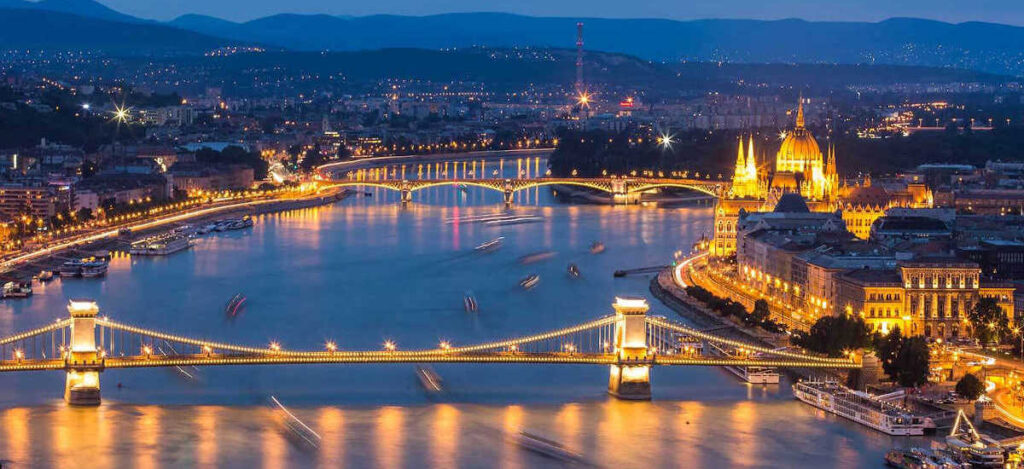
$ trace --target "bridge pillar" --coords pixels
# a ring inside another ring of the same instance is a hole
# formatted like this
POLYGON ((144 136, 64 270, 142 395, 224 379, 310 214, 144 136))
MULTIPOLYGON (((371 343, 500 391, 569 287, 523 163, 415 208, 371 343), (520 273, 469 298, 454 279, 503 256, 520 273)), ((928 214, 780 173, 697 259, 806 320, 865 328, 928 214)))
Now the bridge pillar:
POLYGON ((648 350, 646 324, 646 315, 650 307, 644 298, 616 297, 616 302, 612 305, 616 313, 614 349, 618 363, 611 365, 608 392, 615 397, 628 400, 651 400, 650 367, 648 363, 648 350))
POLYGON ((100 404, 100 389, 99 374, 103 368, 103 359, 96 345, 95 322, 99 309, 95 301, 84 299, 71 299, 67 307, 71 318, 70 333, 70 348, 64 351, 66 381, 64 397, 66 402, 71 405, 91 406, 100 404))
POLYGON ((514 198, 514 188, 511 180, 507 178, 504 182, 504 188, 503 193, 505 206, 510 208, 513 204, 514 198))
POLYGON ((627 186, 629 182, 625 179, 612 179, 611 182, 613 203, 618 204, 635 204, 640 202, 640 193, 630 193, 627 186))
POLYGON ((400 188, 401 200, 402 205, 406 205, 412 201, 411 190, 408 180, 403 180, 400 188))

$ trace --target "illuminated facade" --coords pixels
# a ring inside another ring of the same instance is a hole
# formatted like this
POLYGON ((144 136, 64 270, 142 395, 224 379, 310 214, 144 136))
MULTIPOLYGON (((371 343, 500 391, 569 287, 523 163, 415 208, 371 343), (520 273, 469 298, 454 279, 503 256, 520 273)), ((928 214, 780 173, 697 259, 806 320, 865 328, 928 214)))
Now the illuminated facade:
POLYGON ((806 129, 803 108, 803 99, 800 100, 794 129, 786 134, 776 156, 775 172, 772 179, 771 189, 783 192, 797 192, 810 201, 831 201, 835 199, 838 189, 838 181, 834 148, 828 146, 828 161, 823 155, 814 136, 806 129))
POLYGON ((1014 320, 1013 296, 1014 290, 1013 284, 982 283, 978 263, 953 259, 928 259, 902 263, 897 269, 852 271, 840 278, 838 308, 848 313, 861 315, 873 330, 887 333, 898 326, 904 334, 947 339, 966 336, 971 332, 967 319, 968 312, 979 299, 985 297, 995 298, 1012 324, 1014 320))

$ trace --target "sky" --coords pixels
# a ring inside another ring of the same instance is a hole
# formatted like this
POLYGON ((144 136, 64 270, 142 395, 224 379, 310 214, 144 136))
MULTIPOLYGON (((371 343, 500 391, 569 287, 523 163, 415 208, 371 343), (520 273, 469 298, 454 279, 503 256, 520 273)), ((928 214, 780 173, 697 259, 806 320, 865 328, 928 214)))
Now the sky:
POLYGON ((688 19, 715 18, 777 19, 788 18, 828 21, 878 21, 893 17, 912 17, 933 19, 950 22, 983 21, 1024 26, 1024 0, 485 0, 213 0, 99 0, 117 11, 145 18, 168 20, 187 13, 196 13, 237 21, 242 21, 282 13, 322 14, 359 16, 376 14, 425 15, 442 13, 486 11, 515 13, 533 16, 688 19))

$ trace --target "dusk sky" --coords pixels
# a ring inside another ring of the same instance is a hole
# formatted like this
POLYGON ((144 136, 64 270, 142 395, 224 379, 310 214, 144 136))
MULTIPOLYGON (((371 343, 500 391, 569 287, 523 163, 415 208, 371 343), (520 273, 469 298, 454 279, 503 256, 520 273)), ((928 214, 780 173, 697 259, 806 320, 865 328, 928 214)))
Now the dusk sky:
POLYGON ((364 15, 379 14, 424 15, 453 12, 492 11, 542 16, 694 19, 703 18, 745 18, 764 19, 799 18, 812 20, 877 21, 892 17, 918 17, 952 22, 985 21, 1024 26, 1024 3, 1020 0, 857 0, 835 1, 807 0, 643 0, 637 1, 603 0, 376 0, 371 2, 347 0, 246 0, 99 0, 114 9, 141 17, 167 20, 188 13, 197 13, 240 21, 281 13, 320 13, 336 15, 364 15))

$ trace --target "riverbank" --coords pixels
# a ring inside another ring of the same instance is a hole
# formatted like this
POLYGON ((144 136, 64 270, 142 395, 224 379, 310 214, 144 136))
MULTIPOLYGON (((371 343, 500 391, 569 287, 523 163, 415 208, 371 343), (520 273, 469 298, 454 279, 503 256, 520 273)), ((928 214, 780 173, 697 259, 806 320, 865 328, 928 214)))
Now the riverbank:
POLYGON ((116 231, 109 230, 79 243, 71 243, 67 246, 55 248, 46 248, 30 253, 26 253, 19 257, 31 256, 26 261, 7 265, 8 269, 0 274, 0 279, 7 281, 13 280, 26 282, 43 270, 53 271, 64 262, 70 259, 96 256, 97 254, 125 250, 135 241, 176 227, 188 223, 206 223, 219 218, 235 218, 247 215, 251 216, 313 207, 334 203, 347 197, 351 192, 344 189, 329 189, 325 192, 301 198, 248 201, 201 209, 140 222, 126 227, 131 230, 130 234, 121 235, 116 231))
MULTIPOLYGON (((705 194, 697 193, 697 195, 680 195, 667 192, 660 192, 652 194, 641 193, 639 204, 671 207, 676 206, 692 206, 713 205, 715 198, 705 194)), ((615 205, 612 195, 608 193, 573 186, 556 184, 551 186, 559 199, 564 202, 595 204, 615 205)))

